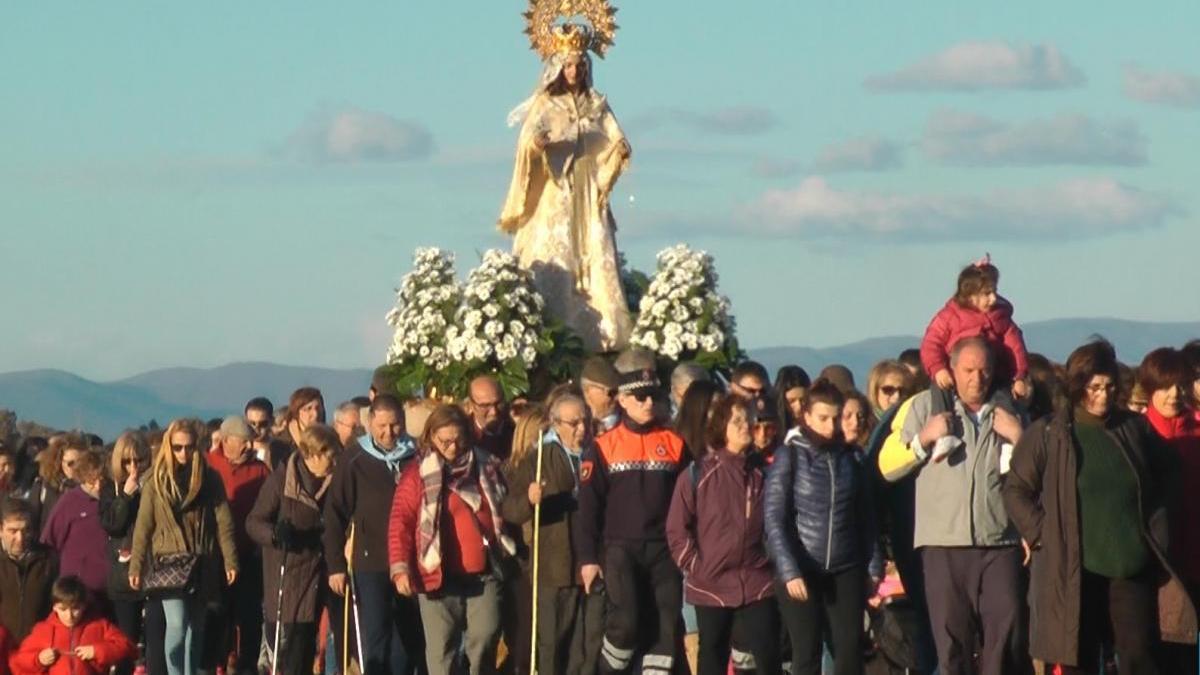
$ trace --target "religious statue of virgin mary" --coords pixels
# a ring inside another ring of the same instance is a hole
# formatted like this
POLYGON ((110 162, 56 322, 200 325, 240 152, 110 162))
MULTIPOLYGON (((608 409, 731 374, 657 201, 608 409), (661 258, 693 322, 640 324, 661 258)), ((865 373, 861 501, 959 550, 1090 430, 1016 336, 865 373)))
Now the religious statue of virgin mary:
POLYGON ((535 286, 544 297, 547 309, 582 338, 586 348, 595 351, 614 351, 626 347, 633 327, 621 285, 615 236, 616 225, 608 202, 612 189, 629 162, 631 149, 605 97, 594 89, 592 62, 588 50, 602 58, 614 39, 616 10, 605 0, 530 0, 531 8, 525 15, 532 45, 545 62, 542 74, 532 95, 509 114, 509 126, 521 125, 512 182, 498 222, 501 231, 515 236, 513 252, 521 266, 533 272, 535 286), (556 23, 560 17, 584 16, 590 24, 556 23))

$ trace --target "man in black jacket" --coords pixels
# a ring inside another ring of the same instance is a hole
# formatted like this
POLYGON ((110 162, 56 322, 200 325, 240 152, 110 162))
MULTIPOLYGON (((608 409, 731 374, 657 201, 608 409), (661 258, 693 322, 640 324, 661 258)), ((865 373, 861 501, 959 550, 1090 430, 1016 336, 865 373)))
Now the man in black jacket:
MULTIPOLYGON (((417 457, 415 442, 405 432, 405 418, 402 404, 393 396, 381 393, 372 400, 368 420, 368 433, 350 444, 339 459, 325 507, 324 545, 330 588, 333 592, 330 604, 330 619, 340 622, 348 585, 345 549, 350 528, 355 528, 353 558, 355 601, 358 605, 363 651, 359 658, 365 672, 402 674, 423 671, 424 647, 416 601, 396 596, 389 577, 387 540, 388 520, 396 483, 405 467, 417 457)), ((340 642, 341 630, 335 630, 335 639, 340 642)), ((339 653, 346 647, 339 644, 339 653)))
POLYGON ((0 508, 0 546, 3 550, 0 556, 0 622, 9 632, 14 646, 26 637, 34 625, 49 613, 51 604, 50 591, 57 574, 57 564, 52 555, 33 538, 33 510, 27 501, 8 497, 0 508))

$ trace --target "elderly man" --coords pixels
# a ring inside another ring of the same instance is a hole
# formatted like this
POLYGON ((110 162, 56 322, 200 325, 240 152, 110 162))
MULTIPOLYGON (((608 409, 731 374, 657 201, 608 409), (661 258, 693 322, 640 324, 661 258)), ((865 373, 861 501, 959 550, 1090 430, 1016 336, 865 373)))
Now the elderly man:
POLYGON ((465 406, 466 410, 473 420, 477 446, 501 460, 506 460, 510 456, 514 429, 511 418, 508 414, 504 392, 496 379, 487 375, 477 377, 469 383, 468 396, 465 406))
POLYGON ((334 413, 333 426, 343 448, 348 447, 354 440, 363 434, 363 429, 360 424, 361 416, 361 407, 355 402, 351 400, 339 404, 334 413))
POLYGON ((620 415, 616 400, 620 377, 608 360, 600 356, 595 356, 585 362, 580 378, 582 393, 589 409, 596 437, 616 426, 620 419, 620 415))
POLYGON ((541 485, 534 481, 537 471, 537 452, 531 452, 511 473, 509 491, 502 507, 504 518, 515 525, 523 526, 532 522, 534 505, 541 504, 538 643, 538 671, 542 673, 575 673, 594 672, 603 633, 604 596, 596 583, 587 593, 577 579, 577 563, 570 544, 578 507, 577 490, 585 448, 595 448, 590 432, 591 421, 585 401, 572 393, 553 399, 549 412, 551 427, 544 437, 541 485))
POLYGON ((665 521, 686 450, 683 440, 656 415, 656 398, 664 393, 655 372, 654 354, 637 350, 624 352, 614 364, 621 378, 618 399, 622 412, 622 422, 597 440, 597 449, 585 451, 580 471, 578 526, 572 534, 575 554, 585 592, 590 592, 601 577, 607 585, 608 605, 599 672, 626 672, 638 651, 644 648, 642 674, 667 675, 673 671, 682 599, 681 577, 666 544, 665 521), (641 611, 651 597, 656 621, 641 611))
POLYGON ((691 362, 684 362, 677 365, 672 371, 670 379, 670 390, 671 418, 676 417, 682 404, 683 398, 691 384, 696 381, 708 381, 710 377, 708 371, 698 364, 691 362))
POLYGON ((885 442, 878 461, 882 476, 893 482, 915 472, 916 493, 914 547, 920 550, 924 571, 927 605, 941 672, 950 675, 1018 673, 1025 667, 1013 662, 1011 645, 1021 612, 1019 571, 1023 560, 1022 544, 1004 508, 1000 487, 1012 449, 1022 433, 1022 422, 1004 407, 1010 405, 1005 394, 992 388, 992 354, 985 340, 970 337, 954 345, 950 355, 955 384, 953 410, 937 411, 934 396, 928 391, 916 395, 899 413, 904 421, 885 442))

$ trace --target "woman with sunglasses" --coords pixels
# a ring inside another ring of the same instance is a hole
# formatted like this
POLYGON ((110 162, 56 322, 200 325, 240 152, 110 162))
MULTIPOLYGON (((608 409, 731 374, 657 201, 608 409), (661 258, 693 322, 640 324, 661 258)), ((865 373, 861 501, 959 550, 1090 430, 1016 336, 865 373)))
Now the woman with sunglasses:
POLYGON ((887 359, 876 363, 871 369, 868 379, 867 396, 874 415, 877 419, 882 419, 886 412, 913 394, 912 387, 913 376, 911 370, 902 363, 896 360, 887 359))
MULTIPOLYGON (((142 639, 142 617, 145 601, 143 593, 129 588, 128 569, 131 556, 133 527, 141 499, 142 487, 148 477, 150 464, 150 449, 142 435, 137 432, 125 432, 115 441, 110 462, 111 481, 103 482, 99 500, 99 521, 108 535, 108 551, 111 568, 107 586, 118 627, 135 645, 142 639)), ((130 661, 119 664, 116 669, 117 675, 130 675, 134 664, 130 661)), ((146 639, 148 651, 154 641, 146 639)))
POLYGON ((168 675, 192 675, 200 669, 207 605, 220 599, 224 586, 231 585, 239 575, 233 523, 224 487, 218 474, 208 466, 197 447, 204 427, 198 420, 179 419, 168 426, 144 487, 132 538, 129 568, 129 587, 139 591, 146 582, 148 596, 161 604, 166 623, 165 648, 168 675))

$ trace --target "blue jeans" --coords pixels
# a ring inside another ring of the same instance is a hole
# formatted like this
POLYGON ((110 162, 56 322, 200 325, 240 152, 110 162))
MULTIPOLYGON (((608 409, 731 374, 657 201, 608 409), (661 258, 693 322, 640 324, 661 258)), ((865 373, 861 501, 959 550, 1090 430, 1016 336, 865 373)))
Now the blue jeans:
POLYGON ((199 601, 194 597, 166 598, 161 601, 166 627, 164 641, 168 675, 194 675, 200 664, 201 650, 206 613, 204 603, 199 601))
POLYGON ((355 591, 361 624, 363 649, 365 653, 362 658, 365 673, 391 673, 397 675, 415 672, 419 661, 424 656, 424 639, 420 628, 420 616, 415 599, 398 597, 386 572, 361 572, 354 575, 355 591))

